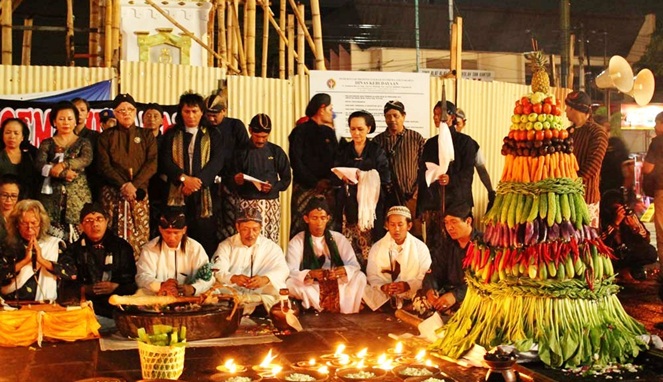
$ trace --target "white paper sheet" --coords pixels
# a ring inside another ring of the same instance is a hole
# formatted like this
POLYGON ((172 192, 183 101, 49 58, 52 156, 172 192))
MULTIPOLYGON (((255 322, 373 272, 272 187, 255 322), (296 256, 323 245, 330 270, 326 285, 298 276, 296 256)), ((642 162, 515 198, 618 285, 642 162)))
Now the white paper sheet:
POLYGON ((348 178, 353 184, 357 184, 358 182, 358 173, 359 169, 358 168, 346 167, 334 167, 333 169, 332 167, 332 172, 337 175, 339 179, 343 179, 344 176, 348 178))
POLYGON ((447 172, 440 166, 434 163, 430 162, 425 162, 426 166, 427 170, 426 169, 425 176, 426 181, 428 188, 433 183, 437 181, 440 176, 447 172))
POLYGON ((253 177, 246 174, 242 174, 245 181, 248 181, 254 184, 255 187, 259 190, 261 190, 261 185, 266 184, 268 183, 266 182, 261 180, 253 177))

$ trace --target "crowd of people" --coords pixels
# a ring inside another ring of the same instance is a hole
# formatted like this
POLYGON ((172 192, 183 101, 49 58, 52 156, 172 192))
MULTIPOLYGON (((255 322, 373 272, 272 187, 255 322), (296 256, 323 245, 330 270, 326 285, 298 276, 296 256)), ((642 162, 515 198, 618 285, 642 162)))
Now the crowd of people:
MULTIPOLYGON (((36 148, 29 143, 29 127, 19 118, 6 119, 1 125, 0 180, 0 281, 4 300, 50 301, 83 294, 94 303, 95 312, 102 318, 111 318, 110 294, 201 295, 218 282, 244 296, 244 312, 269 311, 284 288, 307 309, 354 314, 365 306, 371 309, 398 309, 417 298, 432 310, 444 312, 459 306, 466 292, 462 262, 468 243, 481 237, 473 222, 472 181, 475 167, 492 203, 495 193, 477 142, 462 131, 467 121, 465 113, 450 102, 436 104, 432 113, 440 134, 426 141, 419 133, 406 127, 406 107, 401 101, 388 101, 383 108, 387 128, 372 139, 366 137, 377 129, 374 115, 363 110, 351 113, 347 122, 352 140, 338 139, 334 129, 332 98, 327 94, 314 94, 289 137, 289 152, 268 141, 273 125, 268 114, 256 114, 246 128, 242 121, 226 116, 226 98, 222 91, 205 98, 192 92, 181 94, 174 125, 163 128, 163 109, 155 103, 142 106, 142 121, 137 125, 138 105, 130 94, 117 95, 112 108, 101 112, 102 133, 85 127, 90 106, 83 98, 54 105, 49 118, 56 132, 36 148), (286 252, 277 244, 280 236, 280 194, 292 184, 290 240, 286 252), (445 137, 449 137, 454 153, 447 171, 431 183, 426 181, 426 163, 442 164, 445 137)), ((573 123, 576 152, 586 190, 585 198, 598 226, 600 166, 608 146, 608 133, 593 121, 589 96, 575 91, 566 99, 568 119, 573 123)), ((612 197, 609 207, 615 206, 612 223, 604 223, 606 241, 633 219, 612 197)), ((643 172, 658 171, 662 167, 660 150, 648 154, 643 172)), ((655 251, 634 260, 624 254, 624 267, 641 267, 655 260, 655 251)), ((615 236, 621 246, 624 238, 643 234, 643 225, 615 236)), ((663 125, 663 113, 657 117, 657 133, 663 125)), ((655 201, 663 200, 660 189, 655 201)))

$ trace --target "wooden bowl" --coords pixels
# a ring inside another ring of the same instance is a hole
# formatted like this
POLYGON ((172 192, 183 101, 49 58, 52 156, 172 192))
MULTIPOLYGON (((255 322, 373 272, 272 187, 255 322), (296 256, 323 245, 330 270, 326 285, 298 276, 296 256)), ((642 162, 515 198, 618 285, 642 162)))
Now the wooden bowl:
POLYGON ((336 370, 336 377, 337 377, 346 382, 372 381, 382 377, 386 375, 386 370, 378 368, 373 367, 369 367, 360 369, 358 368, 351 367, 349 368, 344 368, 336 370), (369 373, 373 375, 361 375, 361 374, 369 373))
POLYGON ((392 371, 395 375, 402 379, 407 379, 411 377, 431 377, 441 372, 437 367, 424 365, 420 364, 414 364, 412 365, 403 365, 395 367, 392 371))

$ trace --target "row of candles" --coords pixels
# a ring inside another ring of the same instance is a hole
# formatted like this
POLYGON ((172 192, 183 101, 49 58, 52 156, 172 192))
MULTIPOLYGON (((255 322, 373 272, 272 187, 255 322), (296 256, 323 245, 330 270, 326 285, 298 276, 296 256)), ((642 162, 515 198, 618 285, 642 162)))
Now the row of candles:
MULTIPOLYGON (((414 357, 410 356, 410 352, 405 350, 402 343, 398 342, 393 348, 389 348, 386 352, 381 354, 376 358, 368 352, 368 348, 365 348, 353 355, 345 353, 346 346, 341 343, 333 354, 322 355, 319 360, 313 357, 308 361, 303 361, 297 362, 293 365, 298 368, 314 371, 325 374, 329 374, 329 367, 339 368, 352 367, 360 369, 370 367, 375 367, 389 371, 398 365, 407 364, 420 364, 428 366, 434 366, 431 360, 426 358, 426 351, 422 349, 414 357)), ((253 370, 264 377, 273 377, 283 370, 283 366, 272 362, 279 356, 274 355, 271 348, 262 362, 258 365, 252 367, 253 370)), ((234 363, 234 359, 228 359, 222 365, 217 367, 219 371, 232 374, 246 372, 248 367, 234 363)))

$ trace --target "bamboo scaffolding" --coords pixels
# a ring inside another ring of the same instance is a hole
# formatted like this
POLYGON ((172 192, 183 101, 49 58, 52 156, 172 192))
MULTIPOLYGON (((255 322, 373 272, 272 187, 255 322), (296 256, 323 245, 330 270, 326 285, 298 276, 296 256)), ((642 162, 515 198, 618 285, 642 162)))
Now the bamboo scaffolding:
POLYGON ((303 33, 308 43, 311 50, 312 50, 315 56, 316 52, 316 48, 312 38, 307 29, 304 18, 305 16, 304 10, 299 11, 299 6, 304 4, 296 4, 294 0, 289 0, 293 13, 298 22, 298 24, 302 27, 303 33))
MULTIPOLYGON (((286 73, 286 55, 285 51, 286 47, 286 43, 283 38, 279 38, 279 79, 285 79, 286 73)), ((279 27, 281 31, 285 30, 286 28, 287 17, 286 12, 286 0, 280 0, 279 15, 279 27)), ((268 18, 272 15, 268 13, 268 18)), ((263 1, 263 5, 266 6, 266 5, 263 1)), ((266 8, 269 10, 269 7, 266 8)))
POLYGON ((119 67, 119 65, 121 54, 120 49, 121 39, 121 35, 120 28, 121 22, 120 18, 121 14, 121 5, 120 0, 113 0, 112 5, 112 38, 111 42, 112 46, 111 66, 119 67))
POLYGON ((12 46, 12 0, 2 0, 2 14, 0 15, 1 19, 2 39, 2 65, 12 65, 12 53, 13 55, 12 46))
POLYGON ((322 32, 321 21, 320 6, 318 0, 311 0, 310 3, 313 34, 313 38, 315 45, 315 66, 316 70, 326 70, 325 66, 324 55, 322 54, 323 50, 322 32))
POLYGON ((74 56, 75 52, 74 43, 74 31, 73 29, 74 25, 73 4, 73 0, 66 0, 67 11, 66 16, 66 28, 67 28, 65 40, 66 58, 66 62, 68 66, 75 66, 74 56))
POLYGON ((103 55, 104 67, 112 67, 112 39, 113 33, 112 29, 113 13, 113 0, 106 0, 103 8, 104 10, 104 53, 103 55))
POLYGON ((239 55, 239 64, 240 68, 239 73, 247 74, 245 51, 243 47, 242 38, 241 40, 242 34, 239 25, 238 15, 237 8, 233 6, 232 9, 232 16, 231 16, 234 20, 234 25, 233 29, 234 33, 234 46, 236 46, 236 50, 239 55))
POLYGON ((288 79, 294 78, 294 71, 295 57, 296 53, 294 49, 295 43, 295 29, 294 25, 295 21, 294 19, 294 15, 288 13, 287 18, 287 31, 288 39, 289 43, 287 44, 288 52, 288 63, 287 67, 288 79))
MULTIPOLYGON (((212 7, 209 12, 209 19, 207 23, 207 46, 214 46, 214 29, 216 14, 217 1, 215 0, 211 2, 212 7)), ((207 61, 208 67, 215 67, 215 56, 211 55, 208 55, 208 59, 207 61)))
POLYGON ((88 64, 91 67, 97 67, 101 66, 101 41, 102 12, 101 14, 100 0, 90 0, 90 23, 89 21, 90 31, 88 37, 88 55, 89 53, 88 64))
POLYGON ((235 0, 230 0, 228 7, 226 22, 226 31, 227 53, 227 61, 229 65, 237 66, 236 65, 238 61, 235 54, 236 51, 234 35, 234 22, 233 11, 237 12, 235 6, 235 0))
POLYGON ((245 26, 245 55, 247 62, 247 74, 250 76, 255 76, 255 51, 256 29, 256 0, 246 0, 244 11, 246 21, 245 26))
MULTIPOLYGON (((276 31, 280 38, 284 42, 286 46, 289 46, 289 40, 285 33, 283 31, 276 22, 273 15, 272 14, 270 10, 270 16, 269 14, 270 22, 271 24, 276 31)), ((308 75, 309 70, 305 66, 305 71, 308 75)), ((263 0, 258 0, 259 3, 262 4, 263 0)), ((295 58, 297 57, 297 53, 293 52, 295 56, 295 58)))
MULTIPOLYGON (((297 51, 298 55, 297 60, 297 75, 304 75, 304 69, 303 69, 305 65, 304 61, 305 57, 305 25, 302 25, 302 23, 297 23, 297 51)), ((304 14, 305 8, 303 4, 298 4, 298 11, 304 14)))
POLYGON ((269 10, 267 6, 263 2, 262 6, 263 14, 263 27, 262 48, 261 71, 261 77, 266 79, 267 75, 267 62, 268 58, 269 38, 269 10))
POLYGON ((226 0, 217 1, 217 23, 218 27, 217 36, 217 49, 220 55, 225 58, 225 61, 221 60, 217 58, 217 66, 225 67, 225 63, 226 62, 230 62, 228 55, 226 35, 226 0))
POLYGON ((24 21, 24 25, 26 28, 23 32, 22 56, 21 65, 25 66, 29 66, 31 63, 31 56, 32 34, 32 30, 31 28, 33 24, 33 18, 25 18, 24 21))
MULTIPOLYGON (((151 0, 143 0, 148 4, 157 10, 161 14, 170 22, 178 28, 185 34, 209 52, 213 54, 216 58, 224 59, 212 48, 207 45, 190 31, 180 24, 171 16, 151 0)), ((233 71, 238 72, 238 70, 232 66, 228 65, 229 70, 233 71)))

